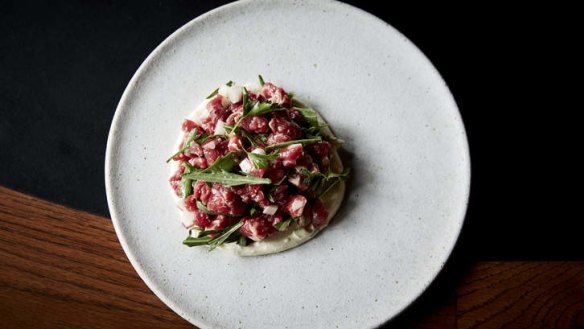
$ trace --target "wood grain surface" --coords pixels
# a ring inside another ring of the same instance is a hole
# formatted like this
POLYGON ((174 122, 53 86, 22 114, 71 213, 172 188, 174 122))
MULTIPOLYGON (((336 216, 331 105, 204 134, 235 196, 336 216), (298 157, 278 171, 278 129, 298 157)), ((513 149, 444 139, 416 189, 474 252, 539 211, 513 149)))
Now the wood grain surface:
MULTIPOLYGON (((66 208, 0 187, 0 328, 194 328, 190 324, 168 309, 144 284, 133 269, 122 250, 109 219, 66 208)), ((406 318, 391 322, 388 327, 480 329, 499 328, 584 328, 584 262, 478 262, 471 267, 452 289, 441 289, 428 299, 423 307, 414 306, 401 316, 406 318)))

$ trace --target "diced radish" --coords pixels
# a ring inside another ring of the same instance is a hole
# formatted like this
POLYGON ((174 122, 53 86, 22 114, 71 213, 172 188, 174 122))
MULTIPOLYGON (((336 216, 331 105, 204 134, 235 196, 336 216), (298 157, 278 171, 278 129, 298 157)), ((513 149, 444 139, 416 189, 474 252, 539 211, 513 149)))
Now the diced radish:
POLYGON ((264 149, 260 148, 255 148, 255 149, 250 152, 252 153, 265 155, 266 154, 264 149))
POLYGON ((242 96, 243 90, 241 86, 233 85, 235 86, 230 87, 227 92, 227 96, 232 103, 237 103, 241 101, 242 100, 242 96))
POLYGON ((224 122, 221 120, 219 120, 216 125, 215 128, 214 134, 217 135, 224 135, 226 132, 224 128, 224 122))
POLYGON ((277 212, 278 208, 278 206, 276 205, 269 205, 263 209, 263 214, 272 215, 273 215, 277 212))
POLYGON ((242 160, 239 164, 239 166, 244 173, 249 174, 254 167, 250 160, 246 156, 246 158, 242 160))
POLYGON ((298 187, 301 183, 301 176, 297 174, 292 174, 288 179, 288 180, 290 183, 291 184, 298 187))
POLYGON ((242 86, 236 85, 234 85, 230 87, 226 85, 220 85, 218 93, 226 98, 232 103, 237 103, 241 101, 242 97, 242 90, 243 92, 242 86))
POLYGON ((202 148, 205 149, 214 149, 216 148, 216 144, 215 140, 211 140, 207 141, 207 142, 203 144, 202 148))

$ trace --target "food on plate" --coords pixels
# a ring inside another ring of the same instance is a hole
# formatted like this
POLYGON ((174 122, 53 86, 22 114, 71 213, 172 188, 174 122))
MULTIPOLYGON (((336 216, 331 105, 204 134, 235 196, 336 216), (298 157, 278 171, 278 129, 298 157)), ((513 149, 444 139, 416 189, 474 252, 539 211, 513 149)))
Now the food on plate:
POLYGON ((293 248, 312 238, 327 225, 341 204, 345 189, 344 181, 349 175, 349 169, 344 169, 337 151, 342 141, 334 136, 328 126, 317 112, 300 101, 292 94, 259 76, 259 82, 240 85, 230 81, 213 91, 183 123, 178 151, 166 161, 173 161, 172 175, 169 181, 178 204, 183 224, 190 231, 183 243, 188 246, 207 245, 211 251, 218 247, 242 256, 271 254, 293 248))

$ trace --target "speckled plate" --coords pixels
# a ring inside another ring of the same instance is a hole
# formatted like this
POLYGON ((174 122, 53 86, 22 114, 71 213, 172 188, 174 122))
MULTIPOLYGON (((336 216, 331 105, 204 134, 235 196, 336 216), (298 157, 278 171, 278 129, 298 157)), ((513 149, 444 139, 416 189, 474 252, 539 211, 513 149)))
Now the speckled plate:
POLYGON ((395 316, 421 294, 441 270, 457 239, 464 218, 469 190, 470 166, 467 142, 463 125, 453 97, 439 74, 429 61, 408 39, 386 23, 367 13, 345 4, 329 1, 284 1, 262 0, 238 2, 221 7, 191 21, 168 38, 145 60, 130 82, 118 106, 108 140, 105 175, 110 212, 122 246, 140 276, 161 300, 187 320, 203 328, 366 328, 378 326, 395 316), (344 204, 327 229, 306 244, 286 252, 268 256, 242 258, 219 251, 208 253, 205 248, 186 248, 181 243, 186 234, 179 221, 168 184, 168 165, 164 161, 173 151, 182 120, 219 84, 229 80, 244 82, 255 79, 258 74, 294 92, 320 112, 338 136, 346 140, 344 156, 353 173, 344 204))

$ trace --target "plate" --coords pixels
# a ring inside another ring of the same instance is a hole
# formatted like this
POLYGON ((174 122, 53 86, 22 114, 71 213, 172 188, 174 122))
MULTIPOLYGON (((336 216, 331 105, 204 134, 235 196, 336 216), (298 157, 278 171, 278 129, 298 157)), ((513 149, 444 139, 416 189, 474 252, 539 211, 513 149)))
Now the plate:
POLYGON ((181 317, 202 328, 366 328, 378 326, 398 314, 422 293, 442 268, 457 240, 466 211, 470 178, 470 160, 464 127, 451 93, 431 62, 404 36, 383 21, 363 11, 342 3, 329 1, 283 1, 261 0, 236 2, 219 8, 196 18, 175 32, 150 54, 131 80, 120 101, 110 131, 107 148, 105 179, 110 212, 119 239, 129 259, 141 277, 155 294, 181 317), (209 253, 205 248, 186 248, 181 243, 187 234, 180 224, 168 185, 169 167, 164 161, 173 151, 182 120, 218 85, 229 80, 244 82, 255 79, 259 75, 294 92, 320 112, 338 136, 345 140, 344 158, 354 170, 344 203, 329 227, 304 245, 283 253, 267 256, 242 258, 217 251, 209 253))

